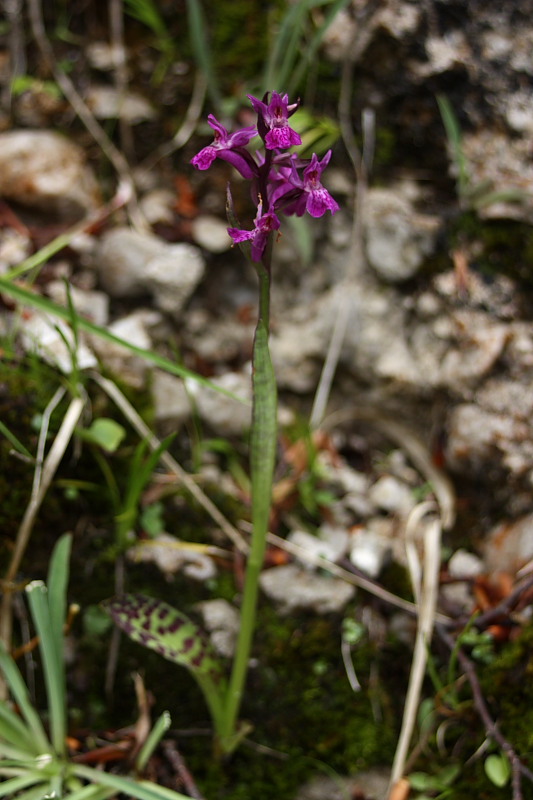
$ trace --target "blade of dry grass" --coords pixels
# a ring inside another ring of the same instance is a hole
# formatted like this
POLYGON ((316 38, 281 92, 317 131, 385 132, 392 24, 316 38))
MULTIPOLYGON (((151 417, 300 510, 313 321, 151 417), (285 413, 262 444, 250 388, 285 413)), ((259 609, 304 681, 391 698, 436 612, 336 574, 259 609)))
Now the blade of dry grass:
MULTIPOLYGON (((403 776, 407 756, 415 725, 426 667, 428 653, 436 617, 436 607, 439 583, 441 532, 442 528, 440 519, 435 519, 430 522, 425 531, 424 544, 423 567, 418 563, 414 546, 411 549, 410 562, 416 566, 411 575, 418 602, 418 625, 408 686, 400 734, 392 767, 389 789, 389 799, 393 796, 394 789, 403 776)), ((412 511, 406 527, 406 544, 414 545, 414 539, 418 525, 425 514, 432 510, 432 504, 422 503, 412 511)))
MULTIPOLYGON (((44 449, 50 415, 61 399, 64 393, 64 389, 59 389, 54 395, 43 415, 44 421, 40 436, 31 496, 16 537, 15 546, 4 580, 4 592, 0 609, 0 639, 9 651, 11 644, 12 620, 12 594, 11 587, 19 568, 28 544, 38 512, 68 445, 71 439, 84 407, 84 400, 78 396, 72 399, 53 443, 44 459, 44 449)), ((0 682, 0 697, 5 688, 0 682)))

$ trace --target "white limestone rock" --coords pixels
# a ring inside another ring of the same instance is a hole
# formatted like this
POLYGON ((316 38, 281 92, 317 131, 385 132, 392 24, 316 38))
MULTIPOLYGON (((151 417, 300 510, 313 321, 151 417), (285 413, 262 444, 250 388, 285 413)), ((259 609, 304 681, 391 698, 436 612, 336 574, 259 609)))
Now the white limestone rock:
POLYGON ((100 192, 93 172, 87 164, 84 151, 64 136, 54 131, 40 130, 14 130, 0 133, 0 195, 22 205, 52 213, 66 221, 78 220, 93 210, 101 203, 100 192))

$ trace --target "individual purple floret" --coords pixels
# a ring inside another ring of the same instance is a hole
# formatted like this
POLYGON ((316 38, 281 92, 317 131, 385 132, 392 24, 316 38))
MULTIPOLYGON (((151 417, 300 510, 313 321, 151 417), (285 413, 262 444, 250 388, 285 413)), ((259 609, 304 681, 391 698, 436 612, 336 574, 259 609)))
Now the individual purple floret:
POLYGON ((213 114, 208 114, 208 123, 214 131, 214 139, 212 143, 201 150, 190 162, 200 170, 206 170, 211 166, 214 160, 218 157, 232 164, 245 178, 250 179, 255 175, 250 163, 251 156, 244 148, 257 133, 257 126, 249 126, 230 134, 224 126, 216 120, 213 114))
POLYGON ((272 91, 272 97, 268 104, 250 95, 247 96, 259 117, 258 124, 259 133, 264 139, 266 148, 271 150, 288 148, 294 145, 300 145, 302 141, 298 133, 289 126, 288 118, 298 107, 299 103, 288 104, 288 94, 282 95, 272 91))
POLYGON ((252 241, 251 252, 252 260, 256 262, 261 261, 270 233, 280 228, 280 222, 276 214, 272 211, 268 211, 263 214, 263 205, 261 199, 258 204, 257 213, 254 222, 254 229, 250 231, 236 228, 229 228, 228 233, 235 243, 241 243, 245 241, 252 241))
POLYGON ((322 185, 320 181, 320 177, 323 171, 329 162, 331 155, 331 149, 325 155, 320 162, 317 156, 313 153, 310 164, 304 168, 303 175, 302 187, 303 194, 301 202, 306 204, 303 209, 299 208, 296 212, 300 217, 306 210, 312 216, 316 218, 320 217, 329 210, 333 214, 339 210, 339 206, 330 194, 322 185))

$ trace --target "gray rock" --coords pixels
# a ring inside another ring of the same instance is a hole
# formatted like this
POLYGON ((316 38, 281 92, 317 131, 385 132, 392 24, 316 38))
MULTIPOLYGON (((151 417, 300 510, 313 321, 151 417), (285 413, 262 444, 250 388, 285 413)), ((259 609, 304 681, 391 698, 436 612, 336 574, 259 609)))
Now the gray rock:
POLYGON ((66 374, 70 374, 73 369, 73 351, 75 354, 75 362, 79 369, 86 369, 95 368, 98 362, 93 353, 81 338, 76 348, 73 334, 69 325, 65 322, 39 310, 32 310, 27 312, 21 332, 21 339, 25 350, 38 353, 44 360, 53 365, 66 374))
POLYGON ((395 477, 391 475, 384 475, 377 480, 369 489, 369 496, 372 503, 379 508, 390 513, 404 516, 408 514, 416 504, 411 488, 395 477))
POLYGON ((482 560, 475 554, 461 548, 454 552, 448 562, 448 570, 450 577, 464 580, 477 577, 483 573, 484 567, 482 560))
POLYGON ((240 625, 240 615, 236 608, 223 599, 214 599, 200 603, 196 606, 202 615, 205 627, 209 631, 211 641, 214 647, 219 654, 225 657, 232 657, 234 654, 236 641, 240 625))
POLYGON ((351 545, 349 557, 352 564, 372 578, 377 578, 385 565, 390 560, 392 548, 389 532, 391 526, 378 526, 386 529, 386 533, 380 530, 373 529, 372 522, 365 526, 355 526, 350 537, 351 545))
POLYGON ((204 269, 204 262, 199 250, 193 246, 183 243, 169 244, 153 235, 141 233, 126 227, 119 227, 111 230, 103 236, 95 258, 95 266, 98 271, 103 288, 113 297, 134 297, 149 293, 153 295, 155 304, 164 312, 175 313, 180 311, 202 278, 204 269))
POLYGON ((299 609, 309 609, 319 613, 340 612, 355 594, 355 587, 335 577, 319 575, 293 564, 289 564, 262 571, 260 578, 260 585, 265 594, 279 606, 280 613, 289 614, 299 609))
POLYGON ((533 440, 529 421, 516 417, 516 409, 509 408, 507 413, 496 413, 477 404, 459 404, 450 412, 448 426, 448 439, 446 449, 447 464, 458 472, 471 470, 482 471, 486 464, 498 462, 516 475, 533 474, 533 440))
MULTIPOLYGON (((346 529, 325 524, 320 527, 315 536, 303 530, 295 530, 290 532, 287 539, 309 553, 313 560, 319 557, 334 562, 344 556, 348 548, 349 540, 349 535, 346 529)), ((301 561, 305 566, 309 563, 303 555, 301 561)))
POLYGON ((18 264, 27 258, 31 251, 31 240, 29 236, 13 229, 5 228, 0 231, 0 274, 2 274, 12 267, 18 264))
POLYGON ((190 379, 186 380, 187 390, 201 418, 218 434, 224 436, 241 435, 249 429, 251 424, 251 377, 249 371, 245 373, 237 373, 229 372, 219 377, 213 378, 212 382, 235 395, 235 399, 231 397, 190 379))
POLYGON ((133 125, 145 121, 154 119, 156 112, 153 106, 141 95, 135 92, 129 91, 122 93, 112 86, 102 85, 98 86, 94 85, 89 88, 85 97, 87 104, 97 119, 121 119, 133 125))
POLYGON ((156 423, 166 423, 174 428, 180 427, 190 417, 192 410, 192 405, 186 388, 183 379, 163 371, 156 369, 152 377, 152 395, 154 402, 154 412, 156 423))
POLYGON ((404 187, 396 189, 370 189, 365 200, 366 248, 368 261, 382 279, 394 283, 404 281, 414 276, 426 257, 433 252, 437 232, 440 224, 437 218, 417 213, 404 187))
POLYGON ((0 134, 0 193, 3 197, 29 207, 53 213, 68 221, 79 219, 97 207, 101 201, 99 190, 94 174, 87 165, 84 150, 60 134, 52 131, 15 130, 0 134))
MULTIPOLYGON (((103 339, 95 335, 90 335, 89 338, 94 349, 102 361, 111 371, 119 376, 127 383, 136 388, 144 388, 149 368, 148 364, 145 360, 133 353, 126 347, 103 339)), ((108 328, 111 333, 131 344, 144 349, 151 349, 153 344, 150 332, 151 328, 160 322, 161 316, 158 312, 148 309, 140 309, 113 322, 108 328)))
POLYGON ((213 215, 201 215, 192 222, 192 238, 197 245, 210 252, 215 253, 221 253, 229 250, 232 245, 232 241, 227 232, 228 224, 213 215))
POLYGON ((141 198, 139 202, 139 206, 142 213, 149 224, 162 223, 171 224, 174 218, 174 212, 173 207, 176 201, 176 197, 175 193, 167 189, 161 188, 151 190, 141 198))

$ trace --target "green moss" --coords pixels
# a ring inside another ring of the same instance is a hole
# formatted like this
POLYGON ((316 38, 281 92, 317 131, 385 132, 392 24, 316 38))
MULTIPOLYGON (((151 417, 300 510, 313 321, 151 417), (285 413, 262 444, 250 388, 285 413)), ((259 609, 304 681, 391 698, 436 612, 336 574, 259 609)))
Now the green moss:
MULTIPOLYGON (((533 624, 528 624, 520 633, 517 639, 503 646, 492 663, 488 665, 476 664, 476 669, 482 692, 493 720, 497 722, 499 730, 528 766, 533 746, 533 624)), ((483 756, 470 760, 487 739, 487 734, 474 704, 469 684, 465 682, 460 690, 460 703, 455 710, 449 709, 446 714, 446 721, 440 730, 441 734, 440 747, 434 742, 431 751, 427 748, 424 756, 415 765, 414 770, 436 775, 440 769, 450 764, 452 752, 454 762, 461 765, 460 775, 453 784, 453 800, 469 800, 473 797, 483 800, 496 800, 510 797, 510 786, 498 789, 485 774, 483 756), (443 742, 446 750, 443 755, 443 742)), ((524 800, 533 800, 533 785, 524 778, 522 786, 524 800)), ((497 744, 491 743, 492 752, 497 752, 497 744)))
MULTIPOLYGON (((260 610, 254 653, 255 666, 250 672, 242 716, 252 722, 254 729, 249 738, 264 751, 243 745, 231 762, 220 767, 213 764, 200 783, 204 796, 217 800, 261 796, 263 800, 292 798, 297 788, 313 774, 323 770, 347 774, 392 760, 397 733, 398 710, 391 699, 393 689, 384 671, 374 696, 367 682, 372 662, 380 670, 384 654, 378 654, 370 643, 362 644, 353 654, 355 668, 364 686, 363 691, 356 694, 350 689, 343 665, 340 650, 339 618, 301 615, 297 618, 281 618, 271 607, 264 605, 260 610), (373 713, 373 701, 380 707, 381 718, 376 720, 373 713)), ((197 778, 205 771, 206 752, 204 747, 190 751, 189 763, 197 778)), ((403 681, 405 676, 396 674, 394 681, 403 681)))

